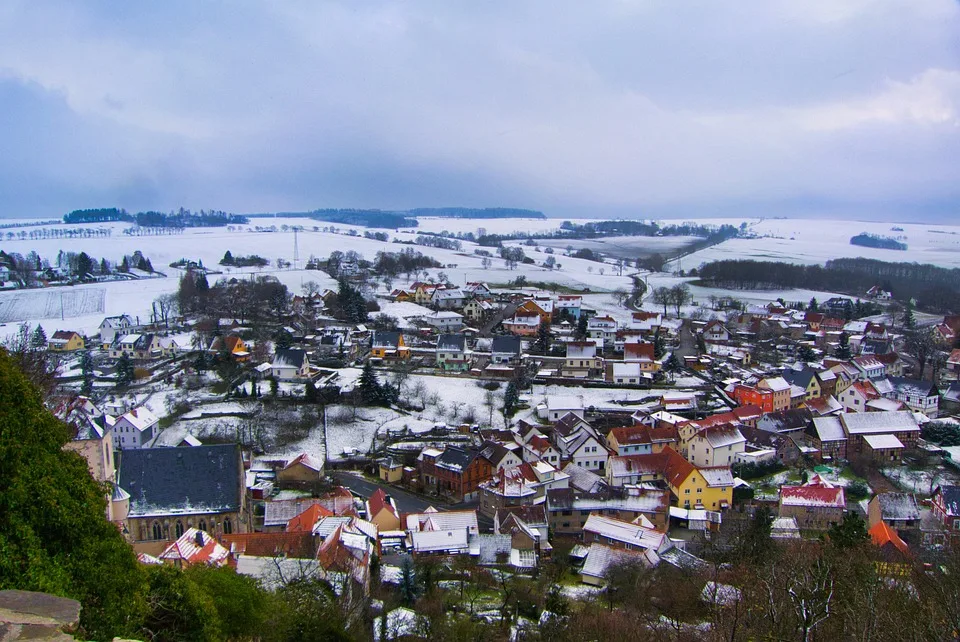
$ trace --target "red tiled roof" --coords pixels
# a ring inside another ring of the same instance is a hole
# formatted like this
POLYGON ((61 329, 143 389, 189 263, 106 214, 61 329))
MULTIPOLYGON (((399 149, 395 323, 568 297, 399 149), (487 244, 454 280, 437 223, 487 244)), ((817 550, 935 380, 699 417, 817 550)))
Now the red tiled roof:
POLYGON ((334 516, 332 512, 318 503, 311 506, 287 522, 286 532, 291 533, 296 533, 303 532, 310 533, 317 521, 323 517, 334 516))
POLYGON ((829 506, 837 508, 845 508, 846 504, 843 488, 817 484, 810 484, 802 486, 783 486, 780 490, 780 501, 789 505, 812 506, 829 506))
POLYGON ((635 426, 629 426, 613 428, 610 432, 618 444, 623 445, 632 444, 651 443, 650 430, 647 426, 639 425, 635 426))
POLYGON ((647 342, 631 342, 624 345, 624 360, 635 359, 654 361, 655 357, 654 344, 647 342))
POLYGON ((263 557, 274 557, 281 554, 287 557, 304 558, 309 559, 315 557, 316 549, 312 534, 309 530, 305 532, 255 533, 234 534, 221 536, 223 545, 234 554, 242 554, 263 557))
POLYGON ((367 518, 371 519, 378 515, 382 510, 386 509, 392 514, 399 518, 396 510, 388 500, 387 496, 382 488, 378 488, 370 497, 368 501, 369 508, 367 518))

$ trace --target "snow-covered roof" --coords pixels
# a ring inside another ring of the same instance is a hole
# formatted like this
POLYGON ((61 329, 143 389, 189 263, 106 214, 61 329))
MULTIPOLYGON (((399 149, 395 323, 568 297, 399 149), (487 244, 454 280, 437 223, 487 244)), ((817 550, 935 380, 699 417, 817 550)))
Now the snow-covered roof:
POLYGON ((476 511, 471 510, 459 511, 446 511, 442 512, 434 510, 430 512, 412 513, 405 516, 405 524, 408 531, 415 532, 432 530, 436 531, 459 530, 467 529, 473 534, 477 534, 479 530, 476 511))
POLYGON ((429 531, 410 531, 411 549, 416 552, 439 552, 451 550, 467 550, 469 538, 467 529, 463 528, 429 531))
POLYGON ((848 434, 873 434, 899 432, 916 432, 920 430, 913 413, 909 411, 897 411, 891 412, 843 413, 839 416, 848 434))
POLYGON ((583 410, 584 404, 581 397, 571 396, 549 395, 546 400, 548 411, 577 410, 583 410))
POLYGON ((699 472, 710 487, 720 487, 733 486, 733 476, 729 467, 708 467, 698 469, 699 472))
POLYGON ((846 436, 839 418, 832 416, 826 417, 817 417, 813 418, 813 428, 821 442, 838 441, 846 440, 846 436))
POLYGON ((659 561, 659 557, 651 551, 641 552, 615 549, 596 543, 591 543, 581 570, 582 575, 597 578, 604 578, 609 567, 616 564, 635 559, 641 560, 648 565, 653 565, 659 561))
POLYGON ((790 389, 790 385, 783 377, 769 377, 760 382, 767 388, 776 392, 788 390, 790 389))
POLYGON ((872 450, 889 449, 897 449, 905 447, 900 440, 894 435, 890 434, 869 434, 864 436, 864 441, 872 450))
POLYGON ((642 525, 597 515, 591 514, 584 525, 583 531, 597 534, 605 538, 640 548, 658 550, 664 545, 667 540, 666 534, 642 525))

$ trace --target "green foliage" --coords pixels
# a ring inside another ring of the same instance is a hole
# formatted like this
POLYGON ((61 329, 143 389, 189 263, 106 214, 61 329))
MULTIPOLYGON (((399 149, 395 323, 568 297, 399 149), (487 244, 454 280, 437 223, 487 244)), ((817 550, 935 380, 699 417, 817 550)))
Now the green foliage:
POLYGON ((841 332, 837 349, 835 351, 835 355, 838 359, 845 360, 849 360, 851 357, 851 350, 849 346, 849 335, 845 332, 841 332))
POLYGON ((143 628, 149 639, 159 642, 185 642, 197 640, 221 640, 222 636, 217 609, 211 596, 205 592, 183 572, 176 568, 165 566, 153 566, 146 569, 149 586, 149 608, 144 621, 143 628))
POLYGON ((833 526, 829 531, 828 535, 831 542, 840 549, 848 549, 856 547, 868 541, 869 537, 867 531, 866 524, 862 518, 851 512, 845 514, 841 523, 833 526))
POLYGON ((784 470, 783 464, 776 460, 756 464, 750 463, 734 464, 732 468, 734 475, 744 480, 755 479, 771 475, 784 470))
POLYGON ((940 421, 934 421, 925 423, 920 433, 924 440, 946 447, 960 445, 960 425, 952 422, 940 421))
POLYGON ((816 297, 812 297, 809 302, 807 307, 807 311, 815 313, 819 311, 819 306, 816 297))
POLYGON ((770 536, 773 518, 769 508, 765 506, 759 506, 755 511, 748 528, 740 541, 741 553, 749 559, 759 561, 764 559, 772 546, 772 541, 770 536))
POLYGON ((47 341, 47 336, 42 326, 38 324, 31 337, 30 346, 35 349, 41 349, 46 347, 47 341))
POLYGON ((61 448, 70 438, 69 429, 46 410, 37 391, 17 369, 6 351, 0 349, 0 589, 18 589, 42 591, 79 600, 82 604, 81 623, 87 637, 101 639, 135 631, 141 617, 143 578, 132 550, 115 527, 105 520, 107 490, 92 479, 86 461, 76 453, 61 448))
POLYGON ((196 584, 202 594, 209 596, 215 609, 221 632, 226 639, 252 638, 262 631, 270 615, 271 597, 254 578, 238 574, 232 567, 221 567, 193 566, 184 573, 187 579, 196 584))
POLYGON ((516 409, 519 399, 518 387, 516 381, 510 381, 507 386, 504 394, 503 407, 503 413, 505 418, 512 416, 516 409))
POLYGON ((577 321, 577 326, 573 337, 577 340, 582 340, 586 338, 588 330, 588 319, 586 314, 581 312, 581 313, 577 321))
POLYGON ((402 600, 407 606, 412 605, 420 594, 420 590, 417 576, 412 559, 408 556, 405 556, 402 561, 400 567, 401 572, 399 586, 399 592, 402 600))
POLYGON ((341 279, 336 300, 332 306, 332 312, 335 318, 354 323, 363 323, 368 321, 368 313, 366 307, 366 302, 359 290, 351 286, 345 279, 341 279))
POLYGON ((868 497, 870 493, 868 486, 862 481, 856 480, 847 485, 845 491, 845 495, 851 499, 858 500, 868 497))
POLYGON ((550 347, 552 337, 550 324, 542 321, 537 332, 537 337, 532 350, 537 354, 544 355, 548 354, 550 347))
POLYGON ((274 342, 276 349, 289 349, 293 344, 294 338, 284 327, 277 330, 274 336, 274 342))
POLYGON ((134 373, 134 367, 130 358, 125 354, 118 359, 116 366, 116 386, 121 388, 126 386, 133 382, 135 374, 134 373))

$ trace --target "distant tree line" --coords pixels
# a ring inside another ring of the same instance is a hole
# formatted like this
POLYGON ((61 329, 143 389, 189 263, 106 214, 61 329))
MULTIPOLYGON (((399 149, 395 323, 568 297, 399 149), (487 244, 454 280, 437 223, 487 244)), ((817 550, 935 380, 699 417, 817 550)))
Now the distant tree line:
POLYGON ((860 293, 877 284, 900 300, 907 301, 915 297, 919 306, 931 311, 942 313, 960 309, 960 268, 949 269, 928 264, 887 262, 863 258, 843 258, 827 261, 825 265, 797 265, 788 263, 746 260, 726 260, 707 263, 700 268, 699 275, 704 285, 742 289, 772 289, 803 288, 837 292, 860 293))
POLYGON ((458 240, 447 238, 437 235, 427 235, 419 234, 416 239, 416 244, 429 247, 459 251, 462 249, 462 243, 458 240))
POLYGON ((308 217, 317 220, 352 225, 379 228, 386 228, 415 227, 419 224, 415 218, 410 218, 401 213, 372 209, 318 209, 309 213, 308 217))
POLYGON ((141 251, 137 250, 131 255, 125 255, 117 264, 102 257, 99 261, 85 252, 67 252, 60 250, 53 264, 33 250, 25 256, 18 253, 6 253, 0 249, 0 265, 9 269, 13 281, 24 287, 35 287, 39 281, 63 281, 80 282, 96 280, 118 273, 129 273, 132 268, 152 273, 154 269, 149 259, 145 257, 141 251))
POLYGON ((201 210, 195 213, 183 208, 167 213, 152 211, 140 212, 134 215, 129 214, 124 208, 98 208, 95 209, 76 210, 65 215, 63 219, 65 223, 84 223, 118 221, 132 222, 141 227, 165 228, 212 227, 249 223, 249 219, 245 216, 232 214, 217 210, 201 210))
POLYGON ((413 273, 433 268, 442 268, 443 264, 431 257, 410 248, 406 248, 400 252, 378 252, 372 266, 372 271, 379 275, 389 277, 395 277, 401 274, 405 274, 409 277, 413 273))
POLYGON ((453 207, 443 207, 441 208, 418 208, 410 210, 406 213, 413 216, 479 219, 516 218, 539 219, 543 220, 547 218, 544 213, 534 210, 514 208, 475 208, 453 207))
POLYGON ((863 232, 855 236, 850 239, 850 244, 859 246, 882 249, 887 249, 904 251, 908 249, 908 245, 893 238, 863 232))

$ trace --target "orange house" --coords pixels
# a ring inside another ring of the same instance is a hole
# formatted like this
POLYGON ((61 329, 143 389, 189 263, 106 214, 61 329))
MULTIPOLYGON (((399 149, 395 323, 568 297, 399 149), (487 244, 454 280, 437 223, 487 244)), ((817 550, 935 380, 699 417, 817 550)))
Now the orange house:
POLYGON ((763 413, 774 412, 774 390, 757 388, 744 385, 737 385, 734 390, 733 396, 739 405, 744 406, 751 405, 759 407, 763 413))
POLYGON ((552 312, 547 311, 533 300, 526 300, 516 308, 516 316, 532 315, 535 314, 539 316, 541 321, 549 323, 552 317, 552 312))

